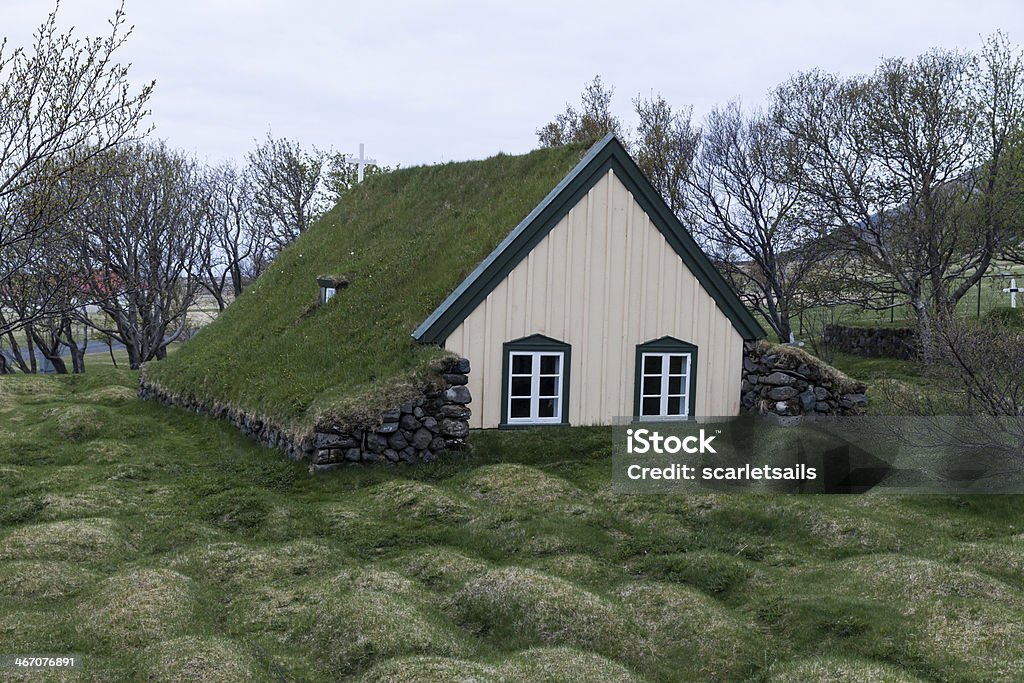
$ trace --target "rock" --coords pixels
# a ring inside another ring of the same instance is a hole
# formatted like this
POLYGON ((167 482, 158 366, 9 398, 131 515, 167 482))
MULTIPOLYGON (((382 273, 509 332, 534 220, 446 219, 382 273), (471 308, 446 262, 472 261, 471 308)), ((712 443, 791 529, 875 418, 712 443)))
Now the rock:
POLYGON ((383 451, 383 454, 386 459, 391 462, 397 462, 399 459, 399 455, 398 451, 392 448, 388 448, 383 451))
POLYGON ((422 419, 422 426, 430 431, 435 432, 438 430, 438 423, 435 417, 427 416, 422 419))
POLYGON ((463 405, 445 405, 438 411, 438 415, 443 418, 450 418, 462 420, 467 420, 472 414, 470 409, 463 405))
POLYGON ((824 401, 831 398, 831 394, 826 388, 822 387, 815 387, 814 391, 816 400, 819 401, 824 401))
POLYGON ((354 439, 347 435, 319 432, 315 432, 313 440, 314 447, 318 449, 331 448, 348 448, 359 445, 354 439))
POLYGON ((809 412, 813 410, 816 403, 815 393, 813 389, 808 389, 799 395, 799 400, 801 408, 804 412, 809 412))
POLYGON ((405 435, 401 431, 391 435, 388 439, 388 444, 390 448, 397 451, 403 449, 408 445, 408 441, 405 435))
POLYGON ((815 411, 819 413, 826 414, 831 414, 831 407, 829 403, 824 401, 818 401, 815 405, 815 411))
POLYGON ((454 373, 449 373, 442 376, 447 385, 454 385, 456 386, 468 384, 468 376, 464 374, 454 373))
POLYGON ((776 386, 790 386, 796 382, 796 378, 790 375, 776 371, 761 379, 760 383, 776 386))
POLYGON ((447 443, 443 437, 435 437, 430 443, 428 447, 431 452, 435 453, 439 453, 445 451, 447 447, 447 443))
POLYGON ((408 463, 412 463, 416 461, 416 449, 410 446, 402 450, 399 454, 399 458, 403 461, 408 463))
POLYGON ((469 390, 466 386, 455 386, 445 390, 445 398, 448 402, 462 405, 470 403, 473 399, 469 390))
POLYGON ((346 465, 342 463, 319 464, 311 464, 308 470, 312 473, 324 473, 336 470, 346 465))
POLYGON ((444 419, 440 424, 440 433, 446 436, 457 438, 465 438, 469 433, 468 425, 464 420, 444 419))
POLYGON ((393 409, 385 411, 381 414, 381 419, 383 423, 397 422, 399 421, 401 414, 398 409, 393 409))
POLYGON ((422 420, 426 414, 422 407, 416 406, 413 411, 413 416, 417 419, 422 420))
POLYGON ((786 401, 797 396, 798 392, 797 389, 791 386, 777 386, 768 392, 768 398, 777 401, 786 401))
POLYGON ((421 427, 421 422, 412 414, 403 414, 400 420, 399 424, 403 430, 413 431, 421 427))
POLYGON ((388 442, 386 437, 380 434, 371 434, 366 437, 366 447, 369 452, 374 453, 382 453, 388 446, 388 442))
POLYGON ((456 373, 465 374, 469 374, 471 370, 470 360, 466 358, 460 358, 455 364, 453 369, 456 373))
POLYGON ((362 450, 356 447, 345 450, 344 456, 347 461, 353 462, 357 462, 361 460, 362 456, 362 450))
POLYGON ((743 362, 743 368, 746 372, 750 373, 754 373, 759 370, 758 365, 752 360, 748 357, 744 357, 743 362))
POLYGON ((412 402, 408 402, 401 404, 400 409, 401 413, 406 414, 411 414, 415 406, 412 402))
POLYGON ((390 434, 398 431, 399 427, 399 423, 395 422, 387 422, 379 426, 375 431, 379 434, 390 434))
POLYGON ((421 427, 414 433, 411 445, 418 449, 424 449, 428 447, 434 437, 432 433, 425 428, 421 427))

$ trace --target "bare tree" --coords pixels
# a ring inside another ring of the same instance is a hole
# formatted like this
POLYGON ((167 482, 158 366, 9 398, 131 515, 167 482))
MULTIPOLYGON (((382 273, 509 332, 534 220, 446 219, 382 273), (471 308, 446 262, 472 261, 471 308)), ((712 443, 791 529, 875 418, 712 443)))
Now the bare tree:
POLYGON ((610 87, 606 89, 599 75, 583 89, 579 110, 568 103, 564 112, 556 116, 554 120, 535 130, 542 148, 575 143, 592 143, 610 132, 621 138, 623 133, 622 123, 611 113, 611 100, 614 90, 610 87))
POLYGON ((266 225, 255 218, 253 207, 253 190, 249 179, 231 163, 226 163, 201 173, 201 199, 206 208, 201 228, 203 247, 197 271, 192 274, 217 302, 219 310, 223 311, 229 302, 228 295, 229 286, 232 300, 241 295, 245 288, 269 265, 274 245, 268 232, 262 228, 266 225))
MULTIPOLYGON (((55 208, 50 206, 45 213, 28 210, 18 201, 27 194, 37 199, 47 193, 47 185, 57 182, 96 156, 132 137, 148 112, 145 107, 153 89, 154 82, 133 92, 127 81, 128 67, 114 62, 115 55, 132 32, 125 24, 123 6, 116 9, 108 36, 80 40, 56 27, 59 3, 36 32, 31 48, 8 50, 6 39, 0 43, 0 251, 40 238, 55 208)), ((0 285, 28 264, 7 259, 0 276, 0 285)), ((19 252, 27 257, 32 249, 23 249, 19 252)))
POLYGON ((92 202, 80 212, 79 219, 86 229, 79 243, 81 259, 88 272, 85 285, 110 324, 93 317, 84 318, 89 325, 126 347, 132 369, 146 361, 165 357, 168 344, 181 337, 188 328, 187 312, 194 303, 201 284, 190 276, 201 259, 204 243, 200 238, 203 215, 208 210, 198 189, 198 174, 195 162, 161 144, 127 145, 98 159, 92 202))
POLYGON ((253 192, 252 203, 257 220, 262 221, 278 249, 283 248, 308 229, 313 220, 319 216, 325 208, 322 187, 326 154, 314 148, 310 151, 304 150, 299 143, 283 138, 274 138, 268 133, 266 140, 259 144, 248 156, 248 173, 252 180, 253 192))
POLYGON ((641 169, 677 215, 682 215, 686 190, 686 182, 700 136, 700 131, 691 124, 692 107, 675 111, 662 96, 652 96, 646 100, 638 96, 634 101, 634 106, 639 119, 635 139, 631 145, 633 155, 641 169))
POLYGON ((734 102, 723 108, 714 110, 708 115, 687 184, 686 216, 694 231, 716 257, 720 268, 733 283, 750 307, 761 312, 780 340, 789 341, 791 337, 790 317, 799 311, 803 284, 820 257, 818 246, 812 239, 817 233, 809 224, 805 210, 805 198, 788 177, 794 164, 794 150, 779 127, 762 114, 745 115, 738 103, 734 102))
POLYGON ((934 50, 913 60, 885 59, 871 77, 843 79, 817 72, 800 74, 778 89, 774 97, 775 120, 801 148, 800 187, 812 197, 822 225, 849 252, 846 262, 859 270, 860 280, 882 294, 907 296, 914 311, 926 360, 930 360, 934 316, 948 316, 958 302, 983 275, 1006 238, 1006 226, 990 211, 977 211, 990 188, 999 187, 1004 165, 993 163, 1001 135, 986 135, 984 121, 988 110, 1005 115, 1005 99, 995 96, 1009 85, 1005 65, 992 62, 991 84, 978 82, 978 60, 962 53, 934 50))

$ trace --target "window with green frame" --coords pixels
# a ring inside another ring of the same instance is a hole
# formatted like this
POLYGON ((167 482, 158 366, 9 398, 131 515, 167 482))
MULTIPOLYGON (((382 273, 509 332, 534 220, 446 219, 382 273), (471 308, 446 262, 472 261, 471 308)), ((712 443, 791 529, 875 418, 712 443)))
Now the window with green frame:
POLYGON ((502 426, 518 426, 568 424, 569 373, 571 357, 571 347, 567 344, 539 334, 503 343, 502 426))
POLYGON ((694 417, 696 385, 697 347, 690 343, 667 336, 640 344, 636 347, 636 362, 634 404, 634 416, 640 419, 665 419, 694 417))

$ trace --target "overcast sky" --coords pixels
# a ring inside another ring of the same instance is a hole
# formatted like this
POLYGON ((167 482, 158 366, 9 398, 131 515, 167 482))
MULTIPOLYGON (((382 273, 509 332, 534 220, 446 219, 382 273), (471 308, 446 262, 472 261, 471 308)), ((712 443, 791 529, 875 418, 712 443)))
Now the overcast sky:
MULTIPOLYGON (((631 101, 638 93, 660 92, 673 106, 692 106, 698 119, 713 106, 737 97, 750 104, 760 103, 768 90, 796 71, 817 67, 846 74, 870 72, 882 56, 913 56, 931 47, 977 49, 983 36, 1001 28, 1017 43, 1024 41, 1024 3, 1019 0, 704 1, 698 2, 488 2, 420 2, 297 0, 127 0, 127 18, 136 30, 119 58, 132 64, 133 81, 158 81, 151 105, 155 135, 206 160, 240 159, 266 132, 349 153, 365 141, 368 155, 386 164, 410 165, 524 152, 537 146, 534 130, 577 99, 584 85, 598 74, 615 88, 614 109, 626 122, 632 121, 631 101)), ((45 0, 0 0, 0 32, 15 45, 25 45, 51 5, 45 0)), ((63 0, 60 24, 86 36, 102 32, 118 0, 63 0)))

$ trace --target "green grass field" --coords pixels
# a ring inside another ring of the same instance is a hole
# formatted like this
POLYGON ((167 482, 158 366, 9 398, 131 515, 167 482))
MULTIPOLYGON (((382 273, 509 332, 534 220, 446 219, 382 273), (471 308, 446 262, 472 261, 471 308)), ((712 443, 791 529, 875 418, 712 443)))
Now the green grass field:
MULTIPOLYGON (((816 681, 1016 681, 1024 678, 1024 500, 1017 497, 616 496, 610 493, 610 435, 604 428, 474 433, 472 451, 416 467, 358 468, 312 477, 303 466, 253 444, 223 423, 134 399, 135 374, 107 369, 76 377, 4 377, 0 387, 0 653, 81 653, 85 663, 69 680, 250 681, 743 681, 773 683, 816 681)), ((49 680, 28 672, 15 680, 49 680)))

